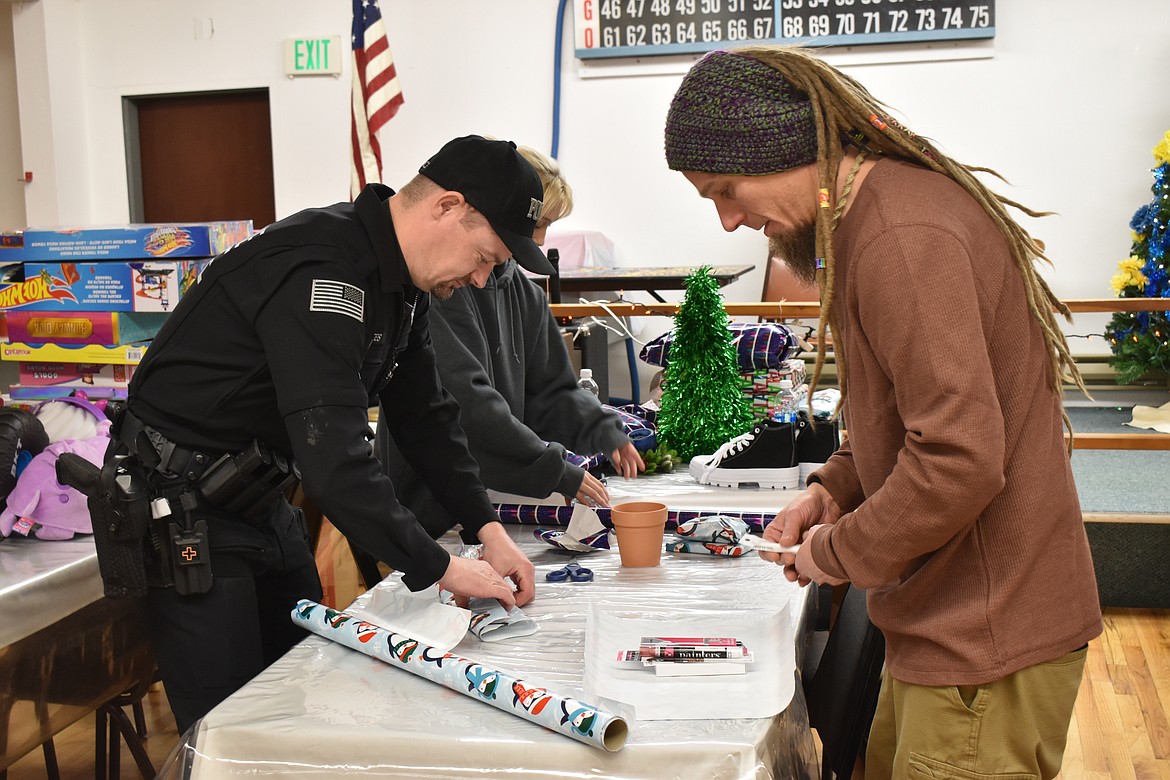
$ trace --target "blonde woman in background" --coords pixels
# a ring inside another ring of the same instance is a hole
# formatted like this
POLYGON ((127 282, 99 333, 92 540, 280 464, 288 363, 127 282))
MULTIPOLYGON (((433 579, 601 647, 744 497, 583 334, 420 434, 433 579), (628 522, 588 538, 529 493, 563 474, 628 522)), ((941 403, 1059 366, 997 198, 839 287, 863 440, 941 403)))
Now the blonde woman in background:
MULTIPOLYGON (((550 313, 544 289, 525 275, 513 259, 496 268, 482 288, 461 287, 446 301, 432 300, 430 330, 443 387, 460 403, 460 421, 486 487, 504 492, 542 498, 555 493, 604 506, 610 504, 605 485, 591 473, 565 460, 565 449, 584 454, 605 452, 620 475, 631 478, 644 469, 644 462, 624 432, 618 416, 604 409, 595 397, 579 388, 559 327, 550 313)), ((403 502, 432 536, 442 535, 460 521, 445 510, 379 425, 376 449, 403 502)), ((572 212, 572 192, 555 161, 530 148, 519 147, 520 154, 536 169, 544 188, 544 207, 532 238, 542 246, 548 226, 572 212)))

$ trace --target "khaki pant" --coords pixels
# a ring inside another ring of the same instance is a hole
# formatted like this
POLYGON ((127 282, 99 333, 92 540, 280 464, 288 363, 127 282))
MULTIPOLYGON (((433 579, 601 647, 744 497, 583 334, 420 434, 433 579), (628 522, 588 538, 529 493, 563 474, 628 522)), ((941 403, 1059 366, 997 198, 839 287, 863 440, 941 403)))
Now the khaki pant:
POLYGON ((997 681, 976 686, 931 687, 900 682, 885 671, 866 753, 865 780, 1035 780, 1053 777, 1060 771, 1069 725, 1088 650, 1083 648, 1052 661, 1026 668, 997 681))

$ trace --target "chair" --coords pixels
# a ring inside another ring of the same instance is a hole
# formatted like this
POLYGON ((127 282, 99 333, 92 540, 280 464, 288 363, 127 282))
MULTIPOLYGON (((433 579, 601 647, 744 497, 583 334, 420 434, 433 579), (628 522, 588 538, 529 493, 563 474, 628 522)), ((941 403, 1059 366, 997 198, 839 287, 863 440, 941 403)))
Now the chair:
POLYGON ((0 688, 9 692, 0 698, 0 767, 5 768, 40 742, 45 755, 47 777, 60 778, 53 737, 88 713, 95 712, 95 778, 120 777, 121 742, 125 740, 144 779, 157 775, 142 743, 144 729, 137 730, 121 707, 138 704, 155 678, 155 659, 149 638, 148 621, 144 605, 139 600, 102 598, 0 650, 0 688), (11 725, 7 720, 12 704, 18 701, 30 703, 31 716, 11 725))
POLYGON ((101 705, 95 713, 95 780, 115 779, 120 777, 121 740, 124 740, 144 780, 154 778, 157 774, 143 744, 145 733, 144 718, 139 717, 142 699, 153 682, 153 677, 143 679, 136 687, 101 705), (131 721, 124 711, 124 706, 133 706, 135 722, 131 721))
POLYGON ((835 777, 849 778, 866 738, 875 712, 885 651, 884 637, 868 619, 865 590, 849 586, 820 656, 813 652, 807 653, 802 672, 803 687, 808 705, 810 725, 818 731, 822 745, 822 780, 831 780, 835 777))
POLYGON ((805 284, 795 276, 781 258, 770 255, 766 262, 762 296, 762 301, 819 301, 819 293, 816 286, 805 284))

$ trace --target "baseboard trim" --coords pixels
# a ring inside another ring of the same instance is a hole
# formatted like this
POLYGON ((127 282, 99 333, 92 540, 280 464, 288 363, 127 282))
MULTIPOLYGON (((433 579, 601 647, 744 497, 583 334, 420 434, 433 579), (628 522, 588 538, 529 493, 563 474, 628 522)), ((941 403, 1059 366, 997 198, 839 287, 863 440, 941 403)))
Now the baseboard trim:
POLYGON ((1083 513, 1083 519, 1085 523, 1126 523, 1149 524, 1170 524, 1170 514, 1148 514, 1114 513, 1083 513))

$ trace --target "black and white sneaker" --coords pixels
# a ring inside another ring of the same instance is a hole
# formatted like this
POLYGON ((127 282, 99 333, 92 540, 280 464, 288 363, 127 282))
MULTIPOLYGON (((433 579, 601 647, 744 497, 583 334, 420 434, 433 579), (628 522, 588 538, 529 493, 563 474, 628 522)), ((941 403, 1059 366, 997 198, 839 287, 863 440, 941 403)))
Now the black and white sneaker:
POLYGON ((798 415, 796 448, 800 483, 805 484, 809 476, 826 462, 840 446, 839 426, 837 421, 821 420, 810 422, 807 412, 802 410, 798 415))
POLYGON ((689 465, 690 474, 700 483, 728 487, 755 487, 771 489, 794 489, 800 486, 800 470, 796 456, 796 428, 794 424, 763 420, 750 431, 727 442, 715 454, 694 456, 689 465))

